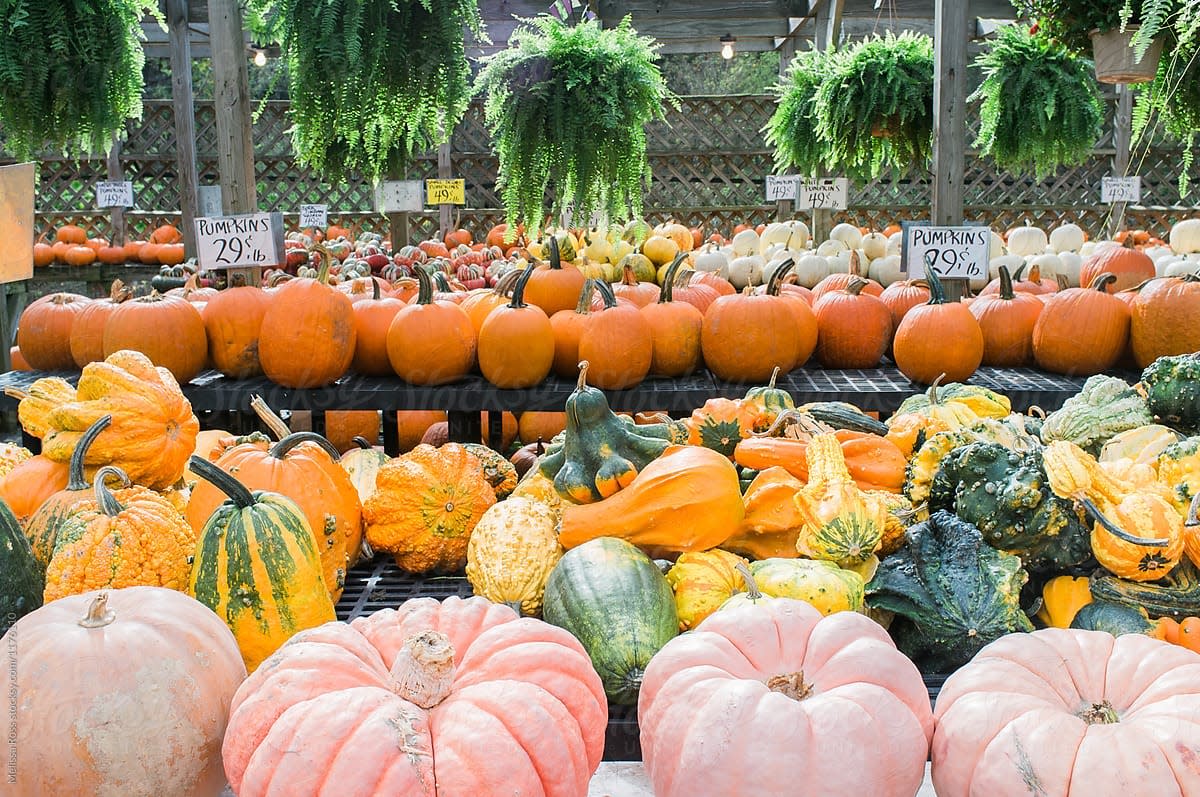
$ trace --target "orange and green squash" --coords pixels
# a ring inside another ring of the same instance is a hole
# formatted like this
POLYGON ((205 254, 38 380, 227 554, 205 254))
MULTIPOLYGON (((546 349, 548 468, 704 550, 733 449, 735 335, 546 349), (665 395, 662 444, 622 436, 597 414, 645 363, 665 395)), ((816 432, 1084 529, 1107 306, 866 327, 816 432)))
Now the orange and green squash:
POLYGON ((682 553, 665 575, 674 592, 676 608, 681 632, 692 629, 715 611, 734 594, 744 589, 743 579, 736 568, 738 564, 748 564, 744 559, 725 550, 715 548, 708 551, 682 553))

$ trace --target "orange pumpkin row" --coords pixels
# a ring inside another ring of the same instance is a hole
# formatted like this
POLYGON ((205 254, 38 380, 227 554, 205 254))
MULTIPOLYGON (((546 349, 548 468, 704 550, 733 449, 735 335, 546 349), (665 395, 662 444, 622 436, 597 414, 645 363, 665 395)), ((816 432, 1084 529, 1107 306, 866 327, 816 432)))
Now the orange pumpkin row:
POLYGON ((135 262, 146 264, 176 265, 183 262, 185 257, 181 234, 173 225, 162 225, 154 230, 149 241, 129 241, 123 246, 115 246, 103 238, 89 238, 83 229, 74 225, 65 225, 56 231, 55 242, 51 244, 40 241, 34 244, 33 257, 35 267, 44 267, 57 263, 79 267, 98 262, 106 264, 121 264, 135 262))

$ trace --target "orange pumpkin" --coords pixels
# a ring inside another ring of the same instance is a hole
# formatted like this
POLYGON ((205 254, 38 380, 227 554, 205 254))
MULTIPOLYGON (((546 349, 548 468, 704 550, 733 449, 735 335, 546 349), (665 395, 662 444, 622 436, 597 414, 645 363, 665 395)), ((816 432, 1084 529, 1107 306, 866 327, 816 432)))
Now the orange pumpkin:
POLYGON ((163 265, 177 265, 183 263, 185 259, 185 246, 181 243, 176 244, 164 244, 159 247, 157 253, 158 262, 163 265))
POLYGON ((0 480, 0 497, 9 507, 19 522, 24 526, 41 505, 54 494, 67 487, 69 480, 69 467, 67 463, 54 462, 43 455, 36 455, 18 464, 0 480))
POLYGON ((554 314, 550 319, 555 348, 552 371, 565 379, 578 375, 579 343, 585 327, 591 316, 592 299, 598 280, 587 279, 581 292, 576 307, 571 310, 562 310, 554 314))
POLYGON ((1048 298, 1033 331, 1033 353, 1039 368, 1055 373, 1083 376, 1098 374, 1113 367, 1125 350, 1130 329, 1130 311, 1127 303, 1106 291, 1116 280, 1114 275, 1105 273, 1096 277, 1088 288, 1071 288, 1052 295, 1048 298))
POLYGON ((979 323, 964 303, 946 301, 940 278, 932 269, 928 269, 927 280, 931 293, 930 302, 911 309, 904 317, 896 331, 893 343, 894 359, 900 371, 911 380, 923 384, 931 384, 940 377, 956 382, 966 381, 980 366, 984 349, 984 339, 979 323))
POLYGON ((640 308, 659 300, 660 288, 652 282, 639 282, 631 265, 624 264, 621 280, 612 286, 613 293, 616 297, 628 300, 640 308))
POLYGON ((13 371, 29 371, 34 370, 28 363, 18 346, 10 346, 10 360, 13 371))
POLYGON ((398 431, 399 453, 404 453, 417 446, 430 428, 440 423, 444 425, 447 421, 447 415, 445 411, 397 411, 396 416, 398 431))
POLYGON ((124 262, 135 263, 140 262, 140 252, 142 247, 146 245, 147 241, 137 240, 132 240, 126 242, 122 248, 124 257, 124 262))
POLYGON ((261 326, 259 346, 259 357, 264 372, 269 379, 286 387, 309 388, 330 384, 345 374, 352 361, 356 340, 352 303, 344 294, 327 284, 332 257, 322 248, 322 264, 317 277, 293 279, 280 286, 271 298, 261 326))
POLYGON ((472 243, 472 237, 469 231, 460 228, 448 231, 444 237, 443 242, 448 249, 452 249, 460 245, 470 246, 472 243))
POLYGON ((258 352, 262 322, 270 301, 270 295, 254 285, 229 288, 219 292, 206 303, 201 311, 208 339, 208 354, 213 366, 223 374, 234 379, 249 378, 263 374, 258 352))
POLYGON ((831 292, 815 300, 813 307, 818 325, 817 358, 823 367, 844 369, 873 368, 878 365, 891 340, 892 332, 892 313, 878 297, 864 292, 868 281, 856 277, 842 290, 831 292))
POLYGON ((178 229, 170 223, 161 225, 154 230, 149 239, 150 243, 170 245, 177 244, 182 241, 182 235, 178 229))
POLYGON ((554 236, 550 236, 547 241, 549 258, 548 262, 539 264, 528 278, 528 283, 525 290, 527 300, 530 304, 542 309, 548 318, 559 311, 574 308, 586 278, 582 271, 571 265, 564 266, 561 261, 557 241, 554 236))
POLYGON ((861 293, 877 297, 882 295, 883 291, 882 285, 860 273, 861 267, 857 252, 851 253, 849 271, 840 273, 831 274, 823 278, 812 290, 812 297, 814 304, 827 294, 843 291, 857 279, 865 280, 865 284, 861 288, 861 293))
POLYGON ((380 435, 380 413, 375 410, 345 410, 335 411, 331 410, 324 413, 325 429, 325 436, 340 454, 359 448, 354 438, 365 438, 369 445, 374 445, 380 435))
POLYGON ((487 234, 486 238, 486 242, 489 247, 497 247, 505 249, 515 244, 519 246, 523 245, 524 233, 524 224, 519 225, 513 234, 513 239, 508 241, 509 227, 506 223, 501 223, 491 228, 487 234))
POLYGON ((82 228, 75 225, 69 224, 61 226, 56 232, 55 237, 56 242, 74 245, 81 245, 85 243, 87 239, 86 231, 82 228))
POLYGON ((1200 351, 1200 278, 1194 275, 1181 278, 1171 277, 1151 280, 1138 291, 1130 304, 1131 314, 1130 338, 1134 357, 1139 368, 1144 368, 1159 357, 1183 354, 1200 351))
POLYGON ((524 302, 526 287, 535 270, 531 262, 514 285, 510 303, 489 313, 480 331, 478 347, 479 368, 484 377, 495 386, 505 389, 527 388, 539 384, 550 373, 555 353, 554 332, 547 314, 541 307, 524 302))
POLYGON ((132 298, 132 290, 119 280, 112 283, 109 297, 91 301, 84 305, 72 324, 69 343, 72 358, 76 367, 81 368, 89 363, 103 360, 105 356, 103 341, 104 330, 111 315, 120 304, 132 298))
POLYGON ((528 411, 521 414, 518 420, 518 437, 523 443, 530 444, 541 440, 547 443, 566 429, 567 417, 565 412, 550 412, 528 411))
POLYGON ((892 316, 893 329, 897 328, 904 317, 910 310, 929 301, 931 294, 927 283, 923 280, 903 280, 891 284, 884 289, 879 298, 888 308, 892 316))
POLYGON ((475 362, 477 346, 476 337, 469 318, 460 306, 450 302, 433 300, 432 280, 423 269, 417 269, 419 292, 414 302, 398 310, 393 318, 387 334, 387 350, 391 367, 400 378, 411 383, 425 385, 445 384, 460 379, 470 371, 475 362))
POLYGON ((460 305, 467 314, 477 335, 482 327, 483 323, 493 310, 510 302, 512 289, 521 272, 515 269, 502 275, 493 288, 473 291, 466 297, 460 305))
POLYGON ((113 265, 121 264, 126 262, 125 251, 124 247, 116 246, 107 246, 97 250, 97 258, 101 263, 113 265))
POLYGON ((378 282, 372 282, 372 292, 369 299, 353 302, 353 314, 355 326, 355 348, 351 367, 356 373, 374 376, 393 375, 387 344, 389 330, 397 313, 409 305, 398 299, 382 296, 378 282))
POLYGON ((34 266, 39 268, 49 266, 54 262, 55 258, 54 249, 51 245, 40 240, 34 244, 33 253, 34 266))
POLYGON ((668 271, 660 291, 658 301, 642 307, 641 313, 649 328, 652 347, 650 372, 657 376, 678 377, 690 374, 699 366, 701 354, 701 331, 703 323, 703 313, 692 304, 675 300, 674 293, 679 260, 668 271))
POLYGON ((186 383, 196 376, 205 365, 207 354, 207 339, 204 322, 195 306, 181 298, 152 294, 121 303, 114 308, 104 328, 103 345, 105 358, 120 350, 138 351, 147 356, 155 365, 167 368, 181 385, 186 383))
POLYGON ((625 389, 640 383, 649 371, 653 356, 652 327, 638 307, 632 304, 619 304, 611 287, 602 281, 597 284, 605 305, 602 311, 592 314, 584 324, 579 342, 579 359, 590 363, 589 378, 593 386, 603 389, 625 389))
POLYGON ((85 245, 75 245, 67 248, 63 258, 67 265, 71 266, 80 267, 90 265, 96 261, 97 256, 95 250, 85 245))
POLYGON ((772 274, 767 293, 756 295, 749 292, 721 297, 712 303, 705 313, 701 331, 701 346, 705 364, 720 379, 736 383, 763 382, 770 378, 776 367, 788 368, 796 362, 802 346, 801 332, 789 299, 779 296, 775 283, 782 278, 781 269, 772 274))
POLYGON ((1104 274, 1112 274, 1116 278, 1106 284, 1105 289, 1110 293, 1128 289, 1157 276, 1153 260, 1144 253, 1128 246, 1108 247, 1093 255, 1083 262, 1080 272, 1080 286, 1091 286, 1098 277, 1104 274))
POLYGON ((144 264, 158 264, 159 261, 158 256, 161 245, 152 241, 142 245, 138 252, 138 260, 144 264))
POLYGON ((1026 366, 1033 362, 1033 330, 1043 309, 1043 302, 1031 295, 1015 293, 1007 266, 1000 265, 1000 284, 997 295, 977 298, 969 307, 971 313, 978 321, 984 340, 982 365, 1002 367, 1026 366))
POLYGON ((69 370, 75 367, 70 348, 71 331, 75 321, 90 302, 85 296, 71 293, 53 293, 37 299, 29 305, 21 315, 17 332, 17 344, 29 364, 36 370, 69 370))
MULTIPOLYGON (((498 447, 501 451, 509 448, 517 438, 519 427, 517 416, 510 412, 501 412, 500 443, 498 447)), ((491 412, 481 412, 481 442, 485 445, 490 445, 490 429, 489 420, 491 412)))

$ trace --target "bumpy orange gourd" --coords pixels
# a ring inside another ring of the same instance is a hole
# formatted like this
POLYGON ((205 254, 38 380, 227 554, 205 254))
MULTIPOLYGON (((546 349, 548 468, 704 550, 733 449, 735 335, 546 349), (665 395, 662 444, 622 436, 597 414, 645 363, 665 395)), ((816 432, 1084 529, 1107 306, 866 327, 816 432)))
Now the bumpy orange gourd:
POLYGON ((736 469, 727 458, 710 449, 693 446, 669 446, 663 454, 638 472, 630 484, 609 497, 594 503, 565 506, 559 542, 568 549, 600 536, 619 537, 635 545, 655 550, 679 552, 705 550, 718 546, 739 527, 745 512, 739 489, 736 469))
POLYGON ((470 534, 486 510, 496 502, 495 494, 477 458, 461 445, 449 443, 437 448, 423 444, 381 468, 376 481, 376 493, 365 503, 366 539, 375 551, 392 554, 400 568, 413 573, 460 571, 464 566, 470 534))
POLYGON ((748 566, 748 562, 739 556, 722 549, 717 548, 709 551, 682 553, 667 573, 666 577, 674 592, 680 630, 685 631, 693 628, 718 609, 731 597, 744 589, 744 581, 736 565, 748 566))
POLYGON ((123 478, 118 468, 104 467, 97 472, 94 485, 95 503, 72 513, 59 529, 52 556, 47 566, 44 598, 47 603, 56 599, 97 589, 137 586, 156 586, 179 590, 186 590, 191 567, 190 561, 195 545, 195 535, 171 503, 155 492, 137 486, 111 493, 103 483, 110 473, 123 478))

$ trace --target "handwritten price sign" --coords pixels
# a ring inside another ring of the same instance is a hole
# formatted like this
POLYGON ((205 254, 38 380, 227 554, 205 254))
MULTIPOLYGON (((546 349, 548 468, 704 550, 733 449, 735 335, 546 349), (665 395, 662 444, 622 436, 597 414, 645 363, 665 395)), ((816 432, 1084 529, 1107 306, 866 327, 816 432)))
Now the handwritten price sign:
POLYGON ((766 202, 775 202, 789 200, 794 200, 798 197, 799 188, 802 178, 798 175, 768 175, 765 179, 766 202))
POLYGON ((133 207, 134 203, 132 181, 103 181, 96 183, 96 207, 101 209, 119 207, 133 207))
POLYGON ((904 230, 902 261, 911 279, 916 279, 925 275, 927 269, 932 269, 939 277, 949 279, 979 279, 988 273, 991 238, 990 228, 981 226, 941 227, 911 224, 905 224, 904 230))
POLYGON ((235 216, 197 218, 195 222, 199 263, 206 269, 277 266, 282 262, 280 254, 283 250, 283 226, 281 213, 259 213, 235 216))
POLYGON ((1140 176, 1133 176, 1129 177, 1102 177, 1101 194, 1101 202, 1111 204, 1126 202, 1136 203, 1141 201, 1141 189, 1140 176))
POLYGON ((328 207, 324 204, 302 204, 299 209, 299 227, 304 228, 317 227, 322 228, 326 227, 328 222, 328 207))
POLYGON ((427 205, 450 204, 465 205, 465 179, 426 179, 426 201, 427 205))
POLYGON ((849 182, 848 178, 825 178, 801 182, 797 206, 816 209, 845 210, 847 206, 849 182))

